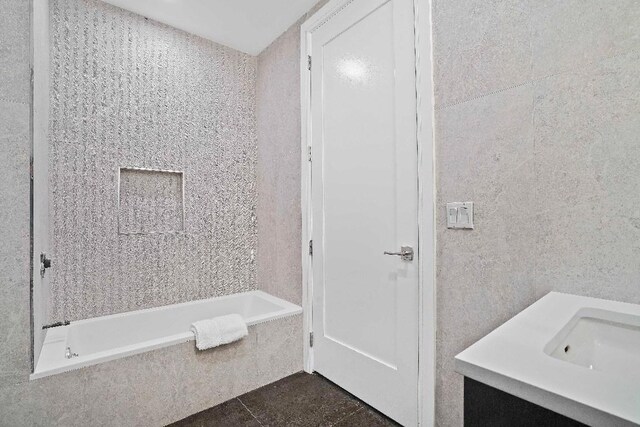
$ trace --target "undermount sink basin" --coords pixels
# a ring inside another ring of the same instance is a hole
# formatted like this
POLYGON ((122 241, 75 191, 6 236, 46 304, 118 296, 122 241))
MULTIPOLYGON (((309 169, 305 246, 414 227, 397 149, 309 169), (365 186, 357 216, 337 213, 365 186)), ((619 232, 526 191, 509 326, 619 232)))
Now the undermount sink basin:
POLYGON ((456 371, 469 378, 590 426, 625 427, 640 427, 640 305, 567 294, 551 292, 456 356, 455 361, 456 371))
POLYGON ((637 376, 640 380, 640 316, 636 316, 599 309, 586 307, 579 310, 575 315, 545 347, 544 352, 555 358, 596 371, 628 377, 637 376))

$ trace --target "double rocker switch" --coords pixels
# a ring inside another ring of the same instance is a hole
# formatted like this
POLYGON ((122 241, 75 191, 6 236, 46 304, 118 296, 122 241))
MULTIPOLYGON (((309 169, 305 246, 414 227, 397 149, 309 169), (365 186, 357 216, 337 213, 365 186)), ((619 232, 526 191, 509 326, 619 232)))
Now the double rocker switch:
POLYGON ((452 229, 474 229, 473 218, 473 202, 456 202, 454 203, 447 203, 446 207, 447 217, 447 228, 452 229))

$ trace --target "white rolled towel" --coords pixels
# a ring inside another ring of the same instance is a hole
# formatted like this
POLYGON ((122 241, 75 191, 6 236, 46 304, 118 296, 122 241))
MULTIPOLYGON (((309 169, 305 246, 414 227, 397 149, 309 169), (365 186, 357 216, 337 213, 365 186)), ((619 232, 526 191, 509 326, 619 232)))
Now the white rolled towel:
POLYGON ((248 331, 247 326, 243 318, 238 314, 232 314, 195 322, 191 326, 191 331, 194 333, 198 350, 204 350, 212 348, 239 340, 248 335, 248 331))

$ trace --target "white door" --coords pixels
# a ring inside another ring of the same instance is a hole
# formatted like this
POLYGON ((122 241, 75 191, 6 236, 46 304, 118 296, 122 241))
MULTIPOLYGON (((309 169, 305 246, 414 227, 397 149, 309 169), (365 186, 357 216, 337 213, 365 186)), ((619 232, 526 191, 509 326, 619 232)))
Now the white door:
POLYGON ((311 82, 312 209, 314 370, 318 372, 390 417, 407 426, 418 425, 418 259, 416 98, 413 0, 353 0, 312 31, 310 43, 312 59, 311 82), (383 253, 401 251, 402 246, 416 251, 412 260, 383 253))

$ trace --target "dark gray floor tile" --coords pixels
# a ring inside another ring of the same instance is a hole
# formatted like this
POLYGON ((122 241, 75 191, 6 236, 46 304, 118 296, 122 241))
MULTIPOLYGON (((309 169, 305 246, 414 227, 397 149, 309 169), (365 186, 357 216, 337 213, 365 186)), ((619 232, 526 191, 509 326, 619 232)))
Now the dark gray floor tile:
POLYGON ((299 373, 269 385, 248 393, 239 398, 259 421, 262 425, 271 427, 290 426, 329 426, 352 414, 362 406, 361 402, 332 383, 319 376, 303 373, 299 373))
POLYGON ((343 419, 339 422, 335 424, 335 427, 382 427, 401 426, 374 410, 364 407, 355 413, 343 419))
POLYGON ((193 415, 170 425, 169 427, 260 427, 260 424, 243 405, 238 399, 233 399, 217 406, 193 415))

